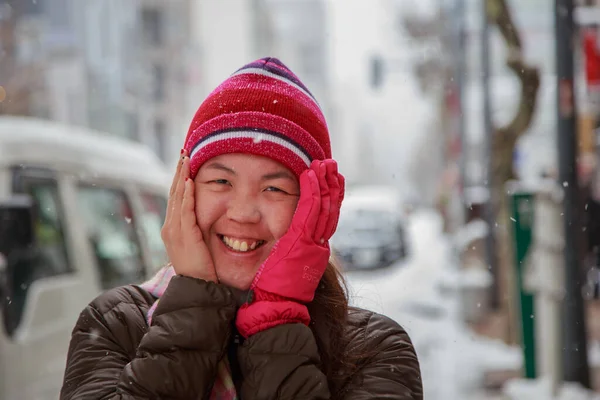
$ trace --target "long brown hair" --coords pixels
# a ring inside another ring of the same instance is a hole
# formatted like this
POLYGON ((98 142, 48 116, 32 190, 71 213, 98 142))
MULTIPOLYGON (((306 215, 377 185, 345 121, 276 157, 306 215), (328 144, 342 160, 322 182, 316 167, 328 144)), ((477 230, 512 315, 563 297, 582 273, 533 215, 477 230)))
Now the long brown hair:
POLYGON ((331 394, 335 395, 342 387, 346 378, 352 374, 352 364, 348 358, 346 350, 347 346, 346 333, 349 304, 348 303, 348 292, 346 283, 343 277, 342 272, 334 258, 330 260, 315 294, 314 300, 307 306, 311 317, 311 327, 317 342, 321 358, 322 369, 327 378, 331 394))

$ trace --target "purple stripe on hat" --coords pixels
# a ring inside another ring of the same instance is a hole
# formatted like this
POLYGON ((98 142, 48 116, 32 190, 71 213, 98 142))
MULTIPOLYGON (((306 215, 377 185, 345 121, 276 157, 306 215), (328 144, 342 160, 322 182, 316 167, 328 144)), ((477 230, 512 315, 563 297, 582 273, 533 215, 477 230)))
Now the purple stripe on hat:
POLYGON ((288 70, 290 69, 285 65, 278 59, 273 57, 270 57, 267 62, 269 62, 275 64, 288 70))
POLYGON ((300 80, 292 71, 288 69, 284 66, 282 66, 279 64, 275 63, 271 60, 269 60, 269 61, 265 63, 265 67, 268 66, 272 68, 276 68, 284 74, 288 74, 294 79, 298 81, 300 81, 300 80))
POLYGON ((245 69, 252 68, 263 68, 263 67, 265 64, 265 62, 261 61, 254 61, 254 62, 247 64, 244 66, 235 71, 235 73, 234 74, 245 69))
POLYGON ((280 66, 276 64, 271 61, 270 61, 265 64, 265 68, 271 70, 276 70, 280 71, 280 73, 288 79, 293 81, 304 88, 307 92, 308 90, 302 83, 298 77, 290 70, 280 66))
POLYGON ((265 70, 279 76, 292 82, 304 90, 308 95, 312 97, 314 101, 318 103, 315 97, 301 81, 282 63, 278 60, 274 58, 263 58, 263 59, 256 61, 246 65, 235 72, 236 74, 246 69, 256 68, 265 70), (274 62, 275 59, 278 62, 274 62))

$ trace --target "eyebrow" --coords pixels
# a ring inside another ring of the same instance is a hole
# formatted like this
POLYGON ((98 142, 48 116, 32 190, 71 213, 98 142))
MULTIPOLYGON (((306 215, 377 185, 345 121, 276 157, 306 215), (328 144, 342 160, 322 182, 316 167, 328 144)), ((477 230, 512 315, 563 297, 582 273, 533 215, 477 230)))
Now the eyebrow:
POLYGON ((234 170, 222 164, 217 162, 214 162, 207 165, 207 168, 219 170, 227 172, 234 175, 236 174, 234 170))
MULTIPOLYGON (((290 173, 286 171, 278 171, 272 173, 266 174, 261 177, 261 180, 265 181, 279 179, 286 179, 294 181, 294 177, 290 173)), ((207 168, 219 170, 229 173, 236 176, 236 172, 232 169, 218 162, 214 162, 207 165, 207 168)))
POLYGON ((286 171, 281 171, 277 172, 264 175, 260 178, 264 181, 270 180, 281 179, 287 179, 293 181, 294 181, 294 179, 292 175, 286 171))

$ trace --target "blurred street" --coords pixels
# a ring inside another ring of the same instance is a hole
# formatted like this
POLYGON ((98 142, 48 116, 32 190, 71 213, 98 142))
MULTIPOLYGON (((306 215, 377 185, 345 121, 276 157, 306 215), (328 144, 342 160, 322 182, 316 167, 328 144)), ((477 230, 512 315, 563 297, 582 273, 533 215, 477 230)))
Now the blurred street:
MULTIPOLYGON (((487 338, 474 332, 464 320, 464 308, 460 305, 466 282, 471 282, 475 290, 478 284, 485 286, 485 278, 461 274, 452 239, 442 231, 442 221, 439 215, 432 211, 423 210, 412 215, 408 223, 412 253, 408 259, 376 271, 350 271, 346 275, 353 305, 373 310, 389 316, 394 319, 408 331, 420 357, 426 399, 469 400, 551 399, 549 382, 544 381, 528 383, 515 380, 504 388, 492 384, 493 376, 503 376, 503 382, 519 376, 523 367, 523 359, 520 347, 506 345, 501 341, 487 338)), ((580 388, 574 387, 565 391, 559 399, 600 399, 586 394, 580 388)))
POLYGON ((373 310, 389 316, 405 327, 412 339, 420 356, 426 399, 488 399, 501 398, 499 393, 485 393, 485 376, 489 372, 517 371, 521 368, 522 358, 519 348, 505 345, 501 341, 487 339, 476 334, 463 322, 460 305, 460 268, 449 237, 443 233, 441 217, 432 211, 421 211, 412 216, 408 222, 412 253, 408 259, 377 271, 351 271, 346 275, 354 305, 373 310))

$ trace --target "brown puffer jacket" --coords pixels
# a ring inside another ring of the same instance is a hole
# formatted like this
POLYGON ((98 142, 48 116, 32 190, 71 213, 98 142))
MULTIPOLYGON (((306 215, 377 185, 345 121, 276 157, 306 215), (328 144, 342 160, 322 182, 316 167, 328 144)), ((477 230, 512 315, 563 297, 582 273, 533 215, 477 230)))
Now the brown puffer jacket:
MULTIPOLYGON (((149 293, 134 285, 117 288, 103 294, 83 310, 73 331, 61 395, 61 399, 208 399, 220 360, 237 347, 236 362, 239 367, 240 386, 238 392, 240 399, 327 399, 339 396, 330 392, 326 377, 318 367, 320 359, 316 341, 311 329, 303 324, 281 325, 261 332, 236 345, 234 339, 234 319, 238 303, 233 293, 222 285, 180 276, 174 276, 155 310, 151 327, 147 325, 145 316, 156 299, 149 293)), ((342 391, 344 399, 423 399, 422 386, 418 360, 408 335, 400 326, 387 317, 362 310, 354 310, 349 313, 347 332, 350 347, 370 350, 342 391)))

